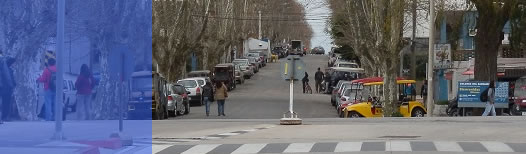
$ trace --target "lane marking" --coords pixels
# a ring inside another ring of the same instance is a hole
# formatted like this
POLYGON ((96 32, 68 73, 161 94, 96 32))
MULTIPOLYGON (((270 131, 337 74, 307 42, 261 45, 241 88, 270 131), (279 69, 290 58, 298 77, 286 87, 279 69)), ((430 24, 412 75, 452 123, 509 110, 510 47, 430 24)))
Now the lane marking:
POLYGON ((409 141, 389 141, 389 144, 386 144, 386 151, 412 151, 412 149, 409 141))
POLYGON ((267 145, 265 144, 243 144, 243 145, 231 153, 234 154, 253 154, 257 153, 267 145))
POLYGON ((189 149, 182 153, 180 154, 203 154, 207 153, 211 151, 220 145, 221 144, 200 144, 202 145, 197 145, 189 149))
POLYGON ((483 141, 485 142, 480 142, 488 151, 489 152, 514 152, 514 150, 506 144, 501 142, 489 141, 483 141))
POLYGON ((287 153, 302 152, 310 152, 310 151, 315 143, 293 143, 291 144, 285 149, 283 153, 287 153))
POLYGON ((335 152, 350 152, 361 151, 361 149, 363 142, 339 142, 336 147, 334 151, 335 152))
POLYGON ((463 150, 457 142, 443 141, 436 141, 434 142, 433 142, 438 152, 439 151, 456 152, 463 152, 463 150))
POLYGON ((152 145, 152 153, 154 153, 152 154, 157 153, 163 150, 172 146, 174 145, 152 145))

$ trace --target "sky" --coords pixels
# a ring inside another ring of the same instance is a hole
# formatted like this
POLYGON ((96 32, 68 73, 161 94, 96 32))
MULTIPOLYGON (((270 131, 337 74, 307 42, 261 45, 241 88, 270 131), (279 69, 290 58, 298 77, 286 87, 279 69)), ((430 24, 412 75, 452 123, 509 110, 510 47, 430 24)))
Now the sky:
POLYGON ((298 0, 305 8, 306 14, 305 16, 313 31, 313 36, 311 40, 311 49, 318 46, 322 46, 325 49, 326 53, 330 51, 333 41, 329 34, 325 32, 327 27, 326 25, 327 21, 331 14, 331 10, 328 8, 328 4, 323 0, 298 0), (308 20, 310 19, 325 19, 323 20, 308 20))

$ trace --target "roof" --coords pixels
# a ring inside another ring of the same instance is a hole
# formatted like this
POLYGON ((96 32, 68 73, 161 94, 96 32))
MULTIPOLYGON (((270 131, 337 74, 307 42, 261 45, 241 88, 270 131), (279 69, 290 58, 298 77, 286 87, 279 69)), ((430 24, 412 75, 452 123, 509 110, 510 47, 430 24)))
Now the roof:
MULTIPOLYGON (((416 81, 414 80, 397 80, 397 84, 409 84, 416 83, 416 81)), ((383 80, 382 82, 371 82, 363 84, 366 86, 377 85, 382 85, 384 84, 383 80)))
POLYGON ((331 67, 331 69, 339 71, 366 71, 362 68, 354 68, 340 67, 331 67))
MULTIPOLYGON (((369 77, 371 78, 366 78, 354 80, 351 82, 356 83, 360 83, 365 84, 363 83, 379 82, 383 82, 383 77, 369 77)), ((403 80, 405 79, 401 77, 397 77, 397 80, 403 80)))

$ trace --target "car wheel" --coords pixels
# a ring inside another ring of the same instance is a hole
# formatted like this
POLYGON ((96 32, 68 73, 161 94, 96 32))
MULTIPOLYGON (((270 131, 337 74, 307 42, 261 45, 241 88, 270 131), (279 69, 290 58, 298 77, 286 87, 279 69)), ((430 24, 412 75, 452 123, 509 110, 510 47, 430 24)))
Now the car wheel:
POLYGON ((190 103, 188 102, 187 104, 186 102, 184 114, 189 114, 190 112, 190 103))
POLYGON ((423 109, 419 108, 414 108, 411 115, 413 116, 411 117, 424 117, 424 113, 425 114, 423 109))
POLYGON ((349 112, 349 117, 352 118, 359 118, 362 116, 360 114, 354 111, 350 111, 352 112, 349 112))
POLYGON ((184 102, 182 105, 181 103, 181 107, 180 110, 175 111, 178 112, 175 114, 180 115, 186 114, 186 108, 187 108, 184 102))
POLYGON ((510 115, 514 116, 518 116, 522 114, 521 113, 520 110, 521 112, 520 106, 516 105, 518 104, 513 104, 509 110, 510 110, 510 115))

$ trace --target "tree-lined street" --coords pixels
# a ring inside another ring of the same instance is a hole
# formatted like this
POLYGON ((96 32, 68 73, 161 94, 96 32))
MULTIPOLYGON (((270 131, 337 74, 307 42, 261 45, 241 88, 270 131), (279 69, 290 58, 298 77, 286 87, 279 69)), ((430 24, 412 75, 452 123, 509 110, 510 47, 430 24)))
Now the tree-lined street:
MULTIPOLYGON (((225 107, 226 117, 217 117, 217 103, 212 103, 211 108, 211 113, 210 117, 206 117, 205 110, 205 106, 196 107, 191 107, 191 114, 174 118, 177 119, 205 119, 209 118, 232 119, 274 119, 281 118, 283 114, 288 111, 289 95, 289 83, 281 78, 280 73, 280 63, 270 63, 265 67, 261 69, 261 72, 252 77, 250 80, 246 80, 244 84, 240 84, 237 88, 229 93, 230 97, 226 100, 225 107)), ((320 94, 302 94, 301 84, 298 80, 294 86, 294 102, 295 112, 299 113, 302 118, 328 118, 337 117, 335 110, 330 104, 330 95, 320 94)), ((303 58, 306 64, 309 75, 311 88, 312 86, 314 90, 314 73, 318 67, 326 68, 327 56, 317 55, 310 55, 303 58)), ((283 62, 285 59, 281 59, 283 62)))

